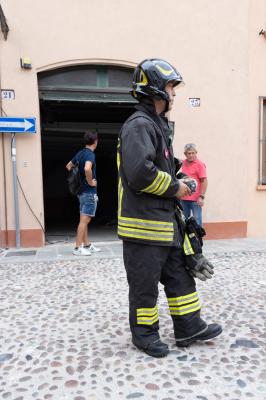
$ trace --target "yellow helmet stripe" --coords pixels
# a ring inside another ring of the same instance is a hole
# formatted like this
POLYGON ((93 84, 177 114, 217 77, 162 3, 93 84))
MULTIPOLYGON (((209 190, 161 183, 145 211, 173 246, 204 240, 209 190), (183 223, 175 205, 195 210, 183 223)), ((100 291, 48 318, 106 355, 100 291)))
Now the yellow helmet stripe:
POLYGON ((145 86, 148 84, 148 80, 144 72, 142 71, 141 70, 140 78, 141 78, 140 82, 136 82, 140 85, 145 86))
POLYGON ((173 69, 167 70, 160 66, 161 65, 156 64, 156 68, 164 75, 166 76, 170 76, 174 71, 173 69))

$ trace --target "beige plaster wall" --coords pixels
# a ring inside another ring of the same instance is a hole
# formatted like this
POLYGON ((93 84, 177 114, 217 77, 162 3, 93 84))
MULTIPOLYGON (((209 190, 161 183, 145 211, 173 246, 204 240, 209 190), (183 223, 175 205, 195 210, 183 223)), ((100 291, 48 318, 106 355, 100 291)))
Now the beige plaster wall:
POLYGON ((259 96, 266 96, 266 37, 258 35, 261 29, 266 29, 266 0, 250 1, 249 16, 250 14, 249 45, 250 52, 249 55, 250 73, 249 96, 249 131, 248 154, 249 159, 248 170, 248 181, 246 193, 248 201, 248 236, 265 236, 266 230, 266 190, 262 191, 256 190, 258 179, 258 148, 259 126, 259 96))
MULTIPOLYGON (((159 0, 136 1, 115 0, 79 1, 65 0, 19 0, 1 0, 10 29, 7 42, 1 37, 0 45, 1 57, 0 61, 2 88, 13 88, 16 92, 16 100, 3 103, 4 111, 10 116, 36 116, 39 125, 39 110, 36 72, 65 65, 93 62, 113 62, 122 65, 132 65, 147 57, 162 57, 172 62, 184 77, 186 84, 177 94, 175 106, 170 118, 175 121, 176 131, 174 144, 176 155, 181 156, 184 144, 191 141, 198 144, 200 158, 208 165, 209 188, 204 211, 205 222, 244 221, 250 216, 250 202, 258 200, 258 193, 246 195, 248 176, 256 161, 249 158, 251 129, 256 131, 257 108, 256 91, 250 99, 249 70, 249 49, 254 39, 249 36, 250 19, 249 12, 249 0, 234 1, 230 0, 170 0, 162 5, 159 0), (32 58, 33 68, 29 71, 21 70, 19 60, 24 54, 32 58), (192 108, 189 104, 189 97, 201 97, 201 108, 192 108), (248 108, 253 107, 253 114, 249 115, 248 108)), ((36 215, 43 221, 42 180, 40 134, 39 129, 37 135, 18 137, 18 173, 36 215), (23 167, 25 159, 29 166, 23 167)), ((21 222, 22 227, 38 228, 38 224, 29 212, 20 194, 21 222)), ((258 18, 254 0, 252 21, 258 18)), ((261 12, 265 13, 263 0, 258 0, 261 12)), ((14 220, 10 212, 9 225, 14 225, 14 220)), ((12 181, 9 173, 7 179, 10 186, 12 181)), ((5 151, 9 151, 8 138, 5 151)), ((12 205, 12 192, 8 201, 12 205)), ((254 230, 250 228, 250 234, 254 236, 254 230)), ((254 48, 255 56, 260 49, 254 48)), ((255 140, 251 143, 255 148, 255 140)))

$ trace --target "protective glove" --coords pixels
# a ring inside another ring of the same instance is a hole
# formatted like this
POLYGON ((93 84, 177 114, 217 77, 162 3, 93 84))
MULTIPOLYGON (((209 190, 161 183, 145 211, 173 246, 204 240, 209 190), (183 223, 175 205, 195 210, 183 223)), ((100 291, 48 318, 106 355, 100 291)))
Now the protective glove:
POLYGON ((213 270, 214 268, 213 264, 202 255, 204 254, 198 253, 200 254, 189 255, 191 256, 186 256, 187 269, 192 276, 199 279, 203 281, 206 281, 207 279, 211 279, 214 272, 213 270))

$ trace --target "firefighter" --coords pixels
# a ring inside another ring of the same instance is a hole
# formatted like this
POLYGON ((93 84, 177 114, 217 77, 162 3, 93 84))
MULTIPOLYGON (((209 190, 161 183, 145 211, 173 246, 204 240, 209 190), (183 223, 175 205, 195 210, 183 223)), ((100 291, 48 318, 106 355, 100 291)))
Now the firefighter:
POLYGON ((165 357, 169 351, 168 346, 160 340, 158 309, 157 303, 159 282, 163 285, 173 322, 175 339, 177 346, 187 346, 198 340, 207 340, 215 337, 223 331, 219 324, 208 324, 200 317, 200 304, 194 278, 207 279, 213 275, 213 267, 198 250, 193 251, 193 244, 190 240, 191 232, 187 234, 181 211, 177 207, 177 200, 191 192, 184 180, 175 178, 176 169, 171 142, 172 134, 165 113, 172 108, 176 87, 183 85, 183 79, 174 67, 162 59, 146 59, 139 64, 134 71, 131 95, 139 101, 135 112, 125 122, 119 135, 117 160, 119 173, 118 192, 118 235, 123 241, 123 255, 129 288, 129 319, 133 345, 153 357, 165 357))

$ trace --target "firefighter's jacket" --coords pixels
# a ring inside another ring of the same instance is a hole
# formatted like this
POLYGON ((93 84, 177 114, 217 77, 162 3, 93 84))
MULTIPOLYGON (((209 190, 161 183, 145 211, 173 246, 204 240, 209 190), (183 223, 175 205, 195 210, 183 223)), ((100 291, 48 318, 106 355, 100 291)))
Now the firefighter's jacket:
POLYGON ((119 136, 117 161, 119 173, 118 192, 118 235, 121 239, 135 241, 153 245, 176 246, 182 246, 182 241, 175 216, 176 199, 175 195, 180 185, 175 175, 175 166, 172 147, 170 141, 170 129, 166 118, 157 115, 154 106, 141 103, 134 114, 130 116, 123 126, 119 136))

